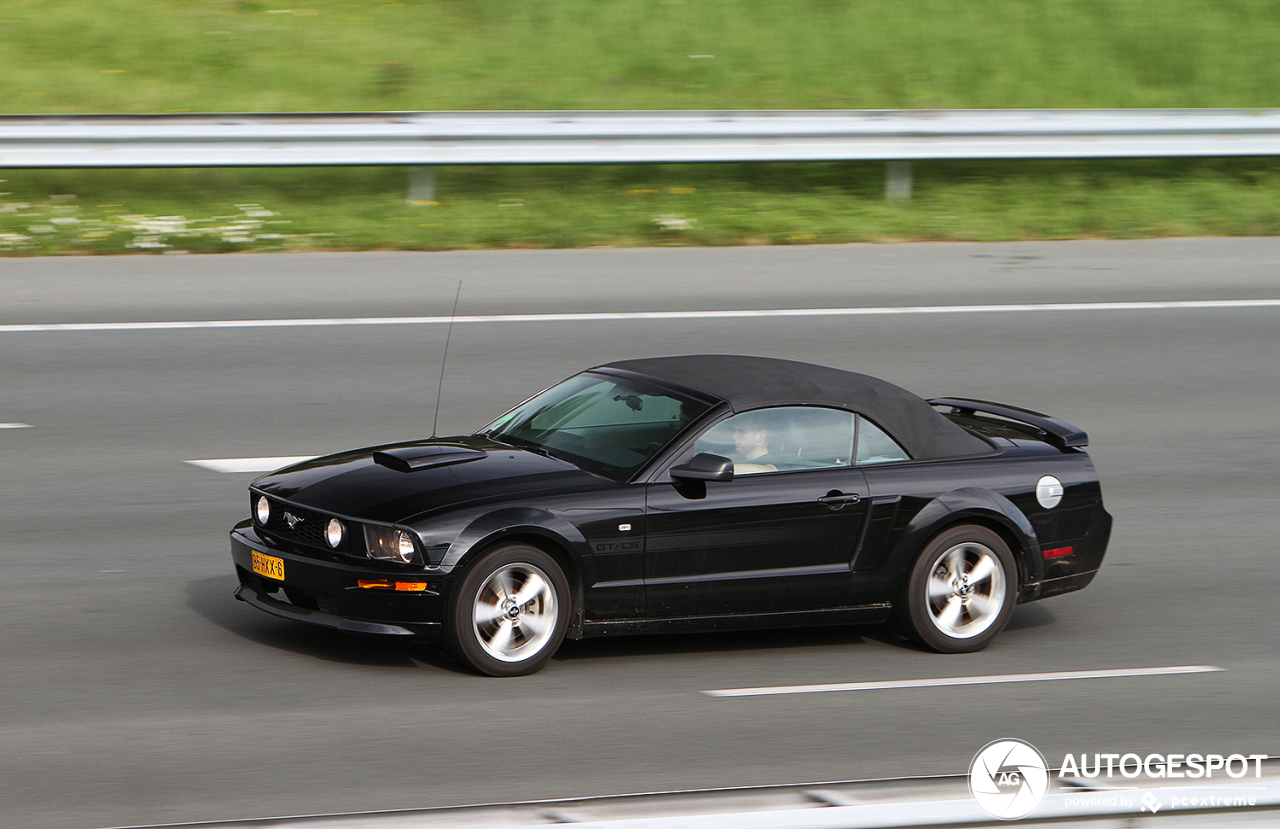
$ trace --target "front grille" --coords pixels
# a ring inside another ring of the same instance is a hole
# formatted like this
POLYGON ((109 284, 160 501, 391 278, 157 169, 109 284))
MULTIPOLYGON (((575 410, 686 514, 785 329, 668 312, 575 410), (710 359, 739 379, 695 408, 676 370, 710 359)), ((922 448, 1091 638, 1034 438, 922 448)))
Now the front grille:
MULTIPOLYGON (((268 523, 262 528, 277 539, 299 545, 328 550, 330 549, 325 539, 325 527, 332 516, 270 498, 271 511, 268 523), (295 519, 291 525, 286 515, 295 519)), ((345 521, 346 525, 346 533, 339 551, 348 549, 352 534, 360 532, 360 528, 345 521)))

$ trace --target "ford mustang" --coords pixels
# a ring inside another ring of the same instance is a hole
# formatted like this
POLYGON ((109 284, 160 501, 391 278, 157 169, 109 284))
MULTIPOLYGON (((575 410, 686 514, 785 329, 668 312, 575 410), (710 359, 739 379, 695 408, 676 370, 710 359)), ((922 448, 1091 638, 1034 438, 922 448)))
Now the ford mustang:
POLYGON ((1016 605, 1084 588, 1099 570, 1112 528, 1082 431, 1059 419, 1010 405, 962 398, 923 399, 886 381, 851 372, 781 359, 701 355, 620 361, 586 370, 534 396, 471 435, 408 441, 315 458, 260 477, 250 485, 250 516, 230 532, 240 600, 268 614, 345 632, 438 639, 463 664, 491 676, 520 676, 540 669, 564 640, 619 634, 892 622, 924 648, 951 653, 983 649, 1005 627, 1016 605))

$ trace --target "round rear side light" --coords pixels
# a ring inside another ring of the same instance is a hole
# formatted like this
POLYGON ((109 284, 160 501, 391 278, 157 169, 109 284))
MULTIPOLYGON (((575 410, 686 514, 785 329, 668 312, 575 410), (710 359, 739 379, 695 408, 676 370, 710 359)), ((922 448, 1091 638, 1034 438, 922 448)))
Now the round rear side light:
POLYGON ((270 517, 270 504, 268 500, 265 496, 260 496, 256 503, 256 518, 259 524, 263 526, 267 525, 270 517))

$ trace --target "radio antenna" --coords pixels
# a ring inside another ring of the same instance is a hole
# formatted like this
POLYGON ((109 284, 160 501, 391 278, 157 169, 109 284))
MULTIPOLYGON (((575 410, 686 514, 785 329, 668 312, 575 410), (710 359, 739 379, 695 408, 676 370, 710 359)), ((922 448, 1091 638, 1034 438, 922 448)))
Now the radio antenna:
POLYGON ((455 298, 448 325, 444 352, 442 357, 435 409, 433 420, 432 438, 436 437, 443 382, 452 328, 456 314, 462 283, 460 279, 456 292, 455 298))

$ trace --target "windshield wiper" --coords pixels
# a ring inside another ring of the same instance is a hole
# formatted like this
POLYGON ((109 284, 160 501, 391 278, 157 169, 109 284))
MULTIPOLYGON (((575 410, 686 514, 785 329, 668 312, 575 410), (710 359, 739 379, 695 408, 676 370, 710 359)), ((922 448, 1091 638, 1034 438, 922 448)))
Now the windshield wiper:
POLYGON ((489 434, 485 436, 497 442, 520 449, 534 452, 553 459, 562 460, 547 447, 527 439, 517 437, 507 434, 496 435, 494 434, 489 434))

